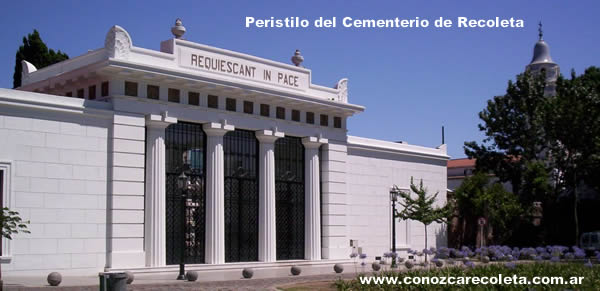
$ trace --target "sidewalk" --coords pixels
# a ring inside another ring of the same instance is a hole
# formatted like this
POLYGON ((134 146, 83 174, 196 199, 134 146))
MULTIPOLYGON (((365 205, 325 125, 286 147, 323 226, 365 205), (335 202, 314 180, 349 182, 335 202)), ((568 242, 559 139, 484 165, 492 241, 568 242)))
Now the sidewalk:
MULTIPOLYGON (((178 274, 171 272, 167 273, 135 274, 134 282, 128 286, 128 290, 230 290, 276 290, 277 286, 310 282, 328 281, 332 283, 339 278, 349 279, 355 277, 354 266, 350 264, 344 264, 344 274, 336 274, 333 270, 333 265, 306 268, 302 268, 302 273, 298 276, 291 276, 289 268, 263 269, 254 269, 254 276, 251 280, 242 278, 241 269, 226 271, 212 272, 206 271, 198 272, 199 277, 197 282, 179 281, 175 279, 178 274)), ((57 287, 52 287, 48 285, 44 278, 32 277, 22 277, 4 278, 4 290, 14 291, 47 290, 67 291, 84 290, 98 290, 98 277, 86 276, 72 277, 64 276, 61 285, 57 287)))

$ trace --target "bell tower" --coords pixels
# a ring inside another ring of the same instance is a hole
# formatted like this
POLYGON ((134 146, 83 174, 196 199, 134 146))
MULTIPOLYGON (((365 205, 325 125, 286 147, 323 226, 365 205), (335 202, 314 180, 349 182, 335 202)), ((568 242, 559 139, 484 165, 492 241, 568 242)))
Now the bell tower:
POLYGON ((540 21, 538 30, 539 32, 539 39, 535 45, 534 50, 533 57, 530 63, 526 66, 526 70, 535 73, 540 73, 544 71, 546 75, 546 80, 548 84, 545 89, 545 95, 555 95, 555 84, 560 72, 560 67, 552 59, 550 54, 550 50, 549 46, 543 39, 542 23, 540 21))

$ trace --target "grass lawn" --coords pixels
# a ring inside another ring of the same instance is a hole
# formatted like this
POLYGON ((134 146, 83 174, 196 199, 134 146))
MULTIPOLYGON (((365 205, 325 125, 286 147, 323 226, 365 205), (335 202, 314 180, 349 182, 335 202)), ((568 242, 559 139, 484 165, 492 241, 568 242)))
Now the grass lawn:
POLYGON ((558 263, 544 262, 539 263, 495 264, 479 265, 473 268, 463 267, 450 267, 426 269, 417 269, 401 272, 392 272, 388 271, 375 273, 367 273, 361 276, 374 276, 378 277, 389 276, 395 276, 400 280, 405 277, 497 277, 502 273, 502 277, 524 277, 530 280, 534 277, 562 277, 567 283, 560 285, 554 284, 526 285, 521 284, 497 285, 466 284, 460 285, 431 285, 423 284, 415 285, 365 284, 361 284, 358 278, 351 280, 339 280, 335 282, 316 282, 285 286, 282 290, 360 290, 526 290, 531 287, 535 290, 600 290, 600 265, 596 264, 592 267, 586 266, 581 262, 558 263), (569 283, 570 277, 584 277, 581 285, 569 283))
POLYGON ((318 281, 316 282, 309 282, 290 285, 277 287, 278 290, 291 291, 333 291, 338 290, 334 281, 318 281))

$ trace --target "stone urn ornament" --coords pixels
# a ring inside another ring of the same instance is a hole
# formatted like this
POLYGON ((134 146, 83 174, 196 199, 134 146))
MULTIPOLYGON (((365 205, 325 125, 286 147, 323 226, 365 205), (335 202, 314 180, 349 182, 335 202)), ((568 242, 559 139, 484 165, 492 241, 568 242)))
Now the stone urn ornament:
POLYGON ((182 23, 181 19, 177 18, 175 24, 171 29, 172 34, 178 39, 182 39, 186 31, 186 29, 182 24, 182 23))
POLYGON ((62 279, 62 275, 60 273, 56 272, 51 272, 47 277, 47 282, 48 282, 50 286, 57 286, 61 283, 62 279))
POLYGON ((412 269, 414 266, 414 264, 410 261, 406 261, 405 263, 405 267, 408 269, 412 269))
POLYGON ((291 58, 292 63, 296 66, 299 67, 301 67, 301 63, 304 61, 304 57, 301 54, 300 50, 296 49, 294 54, 291 58))
POLYGON ((381 265, 377 262, 373 262, 372 265, 372 269, 375 271, 379 271, 381 269, 381 265))
POLYGON ((125 273, 127 276, 126 284, 131 284, 134 280, 135 278, 134 274, 130 271, 126 271, 125 273))
POLYGON ((252 268, 244 268, 242 272, 243 278, 249 279, 253 277, 254 272, 252 268))
POLYGON ((336 273, 340 274, 341 273, 345 270, 344 269, 343 265, 338 263, 339 264, 335 264, 333 268, 335 272, 336 273))
POLYGON ((296 276, 301 274, 301 268, 297 266, 292 266, 290 271, 292 275, 296 276))
POLYGON ((188 271, 185 276, 187 280, 188 281, 192 282, 197 281, 198 277, 198 273, 195 271, 188 271))

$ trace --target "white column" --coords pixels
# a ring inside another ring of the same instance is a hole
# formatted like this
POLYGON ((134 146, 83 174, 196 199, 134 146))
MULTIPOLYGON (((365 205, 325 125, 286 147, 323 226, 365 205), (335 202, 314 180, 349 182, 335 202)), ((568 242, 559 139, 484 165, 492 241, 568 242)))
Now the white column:
POLYGON ((202 125, 207 137, 206 176, 206 226, 205 249, 205 262, 208 264, 221 264, 225 263, 225 241, 224 234, 225 230, 224 217, 224 164, 223 137, 226 132, 234 130, 232 125, 216 123, 210 123, 202 125))
POLYGON ((270 262, 276 261, 276 218, 275 163, 274 142, 279 138, 285 135, 281 132, 274 132, 270 130, 261 130, 256 132, 256 136, 259 141, 259 217, 259 261, 270 262))
POLYGON ((169 117, 165 114, 161 115, 156 115, 152 114, 146 116, 147 137, 146 142, 146 178, 145 209, 145 252, 146 266, 153 267, 162 266, 166 265, 166 228, 165 224, 166 198, 166 192, 165 145, 165 128, 169 125, 177 122, 176 118, 169 117))
POLYGON ((320 220, 321 216, 320 211, 320 177, 319 154, 319 147, 323 144, 327 143, 328 139, 313 137, 306 137, 302 139, 305 149, 305 260, 321 260, 321 225, 320 220))

